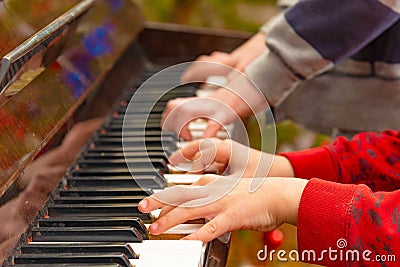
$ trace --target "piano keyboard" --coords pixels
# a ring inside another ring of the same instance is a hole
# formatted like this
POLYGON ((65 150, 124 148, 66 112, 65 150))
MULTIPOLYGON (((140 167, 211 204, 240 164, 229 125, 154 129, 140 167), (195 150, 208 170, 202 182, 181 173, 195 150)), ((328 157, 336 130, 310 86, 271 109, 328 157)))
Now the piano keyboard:
MULTIPOLYGON (((228 240, 215 240, 215 248, 213 242, 204 245, 199 241, 176 240, 197 230, 202 225, 191 223, 180 225, 159 236, 149 236, 146 226, 153 221, 156 214, 143 214, 138 211, 138 202, 156 190, 161 190, 171 183, 189 184, 195 181, 201 176, 170 174, 171 170, 166 157, 180 146, 177 136, 172 133, 161 133, 160 124, 161 114, 168 100, 177 97, 195 96, 197 88, 191 85, 176 88, 160 99, 148 118, 145 131, 146 152, 140 145, 143 129, 138 128, 138 121, 142 121, 148 114, 127 114, 129 120, 124 129, 124 144, 130 144, 122 150, 122 126, 126 109, 133 92, 127 92, 118 103, 102 127, 94 135, 53 194, 42 212, 44 216, 36 221, 29 234, 29 240, 20 247, 19 254, 11 258, 12 266, 121 266, 149 267, 154 266, 175 267, 224 266, 229 244, 228 240), (145 161, 147 155, 154 168, 149 168, 145 161), (218 250, 224 255, 219 259, 218 250), (127 168, 127 162, 131 169, 127 168)), ((193 125, 192 131, 202 131, 205 126, 193 125)), ((156 92, 158 88, 149 88, 149 93, 156 92)), ((172 79, 178 79, 181 73, 177 73, 172 79)), ((152 73, 144 73, 144 80, 152 73)), ((226 133, 219 134, 226 137, 226 133)))

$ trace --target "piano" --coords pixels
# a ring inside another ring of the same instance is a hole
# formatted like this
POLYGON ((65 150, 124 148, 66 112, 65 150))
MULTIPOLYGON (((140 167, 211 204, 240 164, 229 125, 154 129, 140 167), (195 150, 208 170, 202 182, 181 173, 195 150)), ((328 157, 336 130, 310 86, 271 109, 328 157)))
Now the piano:
MULTIPOLYGON (((151 76, 166 67, 193 60, 198 56, 217 50, 228 52, 248 39, 248 34, 222 30, 209 30, 173 25, 146 22, 137 6, 131 0, 3 0, 0 4, 0 52, 2 58, 0 76, 0 147, 0 221, 2 225, 0 251, 2 266, 209 266, 225 266, 229 248, 229 234, 203 245, 196 241, 181 241, 181 237, 201 226, 201 221, 187 222, 160 236, 149 236, 145 225, 151 222, 157 214, 141 214, 137 209, 137 203, 146 196, 169 185, 180 174, 172 175, 166 156, 179 146, 179 139, 172 133, 161 134, 159 123, 161 114, 167 100, 177 97, 194 96, 199 88, 198 84, 178 86, 162 97, 152 109, 150 115, 140 113, 128 114, 133 120, 123 121, 131 97, 142 84, 149 94, 153 94, 173 81, 178 81, 183 68, 168 74, 164 83, 148 84, 143 83, 151 76), (144 122, 145 129, 136 126, 144 122), (124 148, 122 148, 122 132, 124 136, 124 148), (145 163, 151 162, 151 169, 145 163)), ((146 103, 146 92, 140 96, 146 103)))

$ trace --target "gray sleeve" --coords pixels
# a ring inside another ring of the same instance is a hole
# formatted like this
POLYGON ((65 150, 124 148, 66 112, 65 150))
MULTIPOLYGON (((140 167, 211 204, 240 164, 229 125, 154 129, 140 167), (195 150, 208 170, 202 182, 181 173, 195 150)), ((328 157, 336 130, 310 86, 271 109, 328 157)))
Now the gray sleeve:
POLYGON ((266 41, 269 51, 261 55, 248 65, 245 72, 256 84, 264 94, 272 106, 277 106, 282 103, 287 96, 291 93, 302 80, 310 79, 324 72, 333 67, 333 62, 325 59, 309 44, 297 34, 284 18, 284 14, 280 13, 260 28, 266 33, 266 41))
POLYGON ((295 74, 286 67, 280 58, 274 53, 268 50, 258 57, 246 68, 245 73, 258 87, 263 93, 268 100, 269 104, 273 106, 278 106, 295 88, 299 84, 300 80, 295 74))

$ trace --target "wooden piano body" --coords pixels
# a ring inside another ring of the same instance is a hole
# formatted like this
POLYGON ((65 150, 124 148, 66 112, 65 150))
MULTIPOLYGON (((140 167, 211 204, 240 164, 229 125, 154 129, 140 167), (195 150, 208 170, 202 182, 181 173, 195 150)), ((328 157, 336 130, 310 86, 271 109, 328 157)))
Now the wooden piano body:
MULTIPOLYGON (((23 196, 29 188, 30 177, 29 168, 33 162, 37 162, 58 146, 65 135, 78 122, 101 116, 111 116, 110 111, 122 94, 135 88, 144 70, 156 66, 167 66, 181 62, 190 61, 202 54, 209 53, 214 50, 229 51, 241 44, 248 38, 248 34, 228 31, 208 30, 156 23, 145 23, 139 9, 129 0, 65 0, 60 1, 44 0, 5 0, 0 3, 0 52, 2 57, 0 77, 1 88, 0 97, 1 104, 0 149, 0 222, 3 226, 1 246, 1 255, 4 266, 13 266, 14 257, 20 253, 21 247, 29 241, 32 229, 36 226, 39 219, 46 215, 48 190, 41 192, 35 191, 34 196, 23 196), (6 226, 14 223, 6 216, 16 216, 12 235, 6 226), (37 202, 41 205, 32 205, 33 197, 38 197, 37 202), (28 198, 20 201, 21 196, 28 198)), ((226 259, 229 243, 216 240, 209 247, 205 262, 205 266, 224 266, 226 259)), ((63 186, 60 182, 58 189, 63 186)))

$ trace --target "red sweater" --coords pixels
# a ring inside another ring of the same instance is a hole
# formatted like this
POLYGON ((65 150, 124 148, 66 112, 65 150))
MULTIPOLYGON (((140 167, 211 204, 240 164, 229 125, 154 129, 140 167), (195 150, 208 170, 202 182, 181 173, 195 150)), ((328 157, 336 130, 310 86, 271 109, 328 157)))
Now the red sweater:
POLYGON ((305 261, 330 266, 400 266, 400 189, 400 136, 400 132, 390 130, 380 133, 364 133, 357 135, 350 141, 344 138, 340 137, 331 145, 299 152, 283 153, 282 155, 288 158, 294 169, 296 177, 311 179, 303 192, 298 213, 298 235, 299 257, 305 261))

